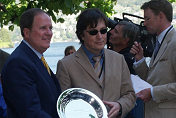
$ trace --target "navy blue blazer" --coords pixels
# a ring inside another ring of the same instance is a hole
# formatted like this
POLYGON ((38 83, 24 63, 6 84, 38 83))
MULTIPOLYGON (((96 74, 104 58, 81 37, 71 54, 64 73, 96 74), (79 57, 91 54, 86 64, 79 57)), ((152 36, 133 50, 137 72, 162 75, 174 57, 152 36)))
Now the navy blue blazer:
POLYGON ((7 110, 8 118, 59 118, 56 108, 56 102, 61 92, 60 86, 58 81, 52 71, 51 72, 51 77, 44 66, 42 62, 34 52, 23 42, 21 42, 21 43, 15 50, 8 59, 2 71, 2 81, 3 93, 7 106, 7 110))

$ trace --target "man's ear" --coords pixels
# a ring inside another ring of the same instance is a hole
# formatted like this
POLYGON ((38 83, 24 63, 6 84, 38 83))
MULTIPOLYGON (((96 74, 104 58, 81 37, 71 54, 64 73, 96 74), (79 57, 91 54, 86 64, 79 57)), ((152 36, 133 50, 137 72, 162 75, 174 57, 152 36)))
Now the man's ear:
POLYGON ((24 36, 25 38, 29 38, 29 35, 30 29, 26 28, 23 29, 24 36))
POLYGON ((160 19, 164 19, 162 18, 166 17, 164 13, 162 12, 160 12, 159 15, 160 19))

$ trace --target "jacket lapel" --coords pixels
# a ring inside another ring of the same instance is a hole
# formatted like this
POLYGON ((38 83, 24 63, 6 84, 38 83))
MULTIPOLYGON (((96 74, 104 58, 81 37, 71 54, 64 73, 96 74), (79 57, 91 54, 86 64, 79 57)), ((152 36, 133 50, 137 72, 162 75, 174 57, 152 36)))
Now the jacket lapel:
MULTIPOLYGON (((42 59, 38 59, 40 58, 33 52, 31 48, 30 48, 23 42, 22 41, 20 47, 21 47, 24 52, 25 50, 25 53, 29 56, 26 58, 30 58, 32 60, 32 64, 33 62, 35 66, 36 64, 36 69, 38 69, 41 74, 42 75, 44 80, 53 85, 53 81, 47 70, 45 68, 41 60, 42 59)), ((51 69, 50 70, 52 73, 51 69)))
POLYGON ((83 49, 80 47, 76 53, 75 55, 77 63, 79 63, 83 68, 92 78, 93 79, 99 84, 102 86, 103 86, 101 82, 97 76, 92 65, 89 60, 83 49))
MULTIPOLYGON (((103 61, 105 61, 104 65, 105 64, 104 68, 105 66, 104 71, 105 69, 105 78, 104 82, 107 83, 108 83, 110 79, 106 79, 110 77, 112 72, 110 71, 113 71, 109 68, 111 68, 111 64, 110 63, 108 63, 112 61, 109 59, 112 59, 108 57, 110 57, 108 54, 106 49, 104 49, 105 55, 105 60, 103 61)), ((106 85, 106 84, 105 83, 105 85, 106 85)))
POLYGON ((165 42, 164 44, 164 41, 156 57, 154 61, 153 59, 153 65, 155 65, 155 63, 159 61, 160 58, 166 49, 168 44, 168 42, 165 42))
POLYGON ((154 56, 152 55, 150 66, 154 66, 159 60, 164 53, 167 47, 169 42, 170 42, 171 39, 170 36, 171 38, 174 33, 174 29, 172 29, 165 38, 166 39, 162 39, 164 40, 162 45, 161 46, 155 59, 154 61, 154 56))

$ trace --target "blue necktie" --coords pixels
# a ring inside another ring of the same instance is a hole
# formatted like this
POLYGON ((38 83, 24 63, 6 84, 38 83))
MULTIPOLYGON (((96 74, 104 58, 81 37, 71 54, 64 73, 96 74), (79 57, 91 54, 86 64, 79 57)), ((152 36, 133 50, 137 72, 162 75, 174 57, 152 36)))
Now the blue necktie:
POLYGON ((160 44, 158 40, 156 40, 156 42, 154 52, 154 60, 159 50, 160 46, 160 44))

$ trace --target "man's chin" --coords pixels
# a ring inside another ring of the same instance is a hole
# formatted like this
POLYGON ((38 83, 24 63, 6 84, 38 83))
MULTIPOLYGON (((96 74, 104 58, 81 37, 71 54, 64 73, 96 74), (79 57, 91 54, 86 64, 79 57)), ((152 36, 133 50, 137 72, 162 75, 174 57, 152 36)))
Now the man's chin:
POLYGON ((103 43, 96 44, 98 45, 96 46, 101 48, 105 46, 105 44, 104 43, 103 43))
POLYGON ((153 34, 157 33, 156 32, 150 29, 147 29, 148 33, 153 34))
POLYGON ((103 49, 105 45, 102 45, 97 47, 99 48, 97 49, 102 50, 103 49))
POLYGON ((50 46, 51 45, 47 45, 43 47, 44 48, 42 49, 46 51, 50 46))

